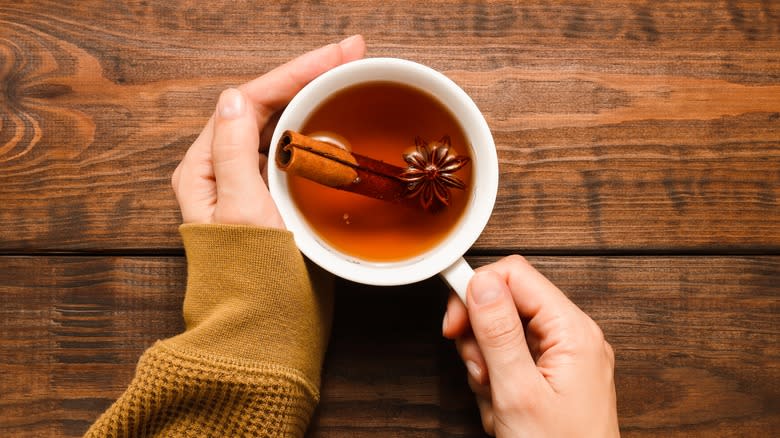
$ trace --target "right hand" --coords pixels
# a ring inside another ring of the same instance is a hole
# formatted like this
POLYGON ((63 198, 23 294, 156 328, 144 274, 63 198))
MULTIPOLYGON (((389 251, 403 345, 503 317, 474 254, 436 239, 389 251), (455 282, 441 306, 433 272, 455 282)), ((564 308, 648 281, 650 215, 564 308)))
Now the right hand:
POLYGON ((456 340, 458 351, 469 372, 468 382, 476 396, 485 432, 500 437, 573 437, 619 437, 614 380, 614 353, 597 324, 573 303, 554 285, 520 256, 511 256, 479 269, 469 284, 466 306, 452 293, 444 319, 443 332, 446 337, 456 340))

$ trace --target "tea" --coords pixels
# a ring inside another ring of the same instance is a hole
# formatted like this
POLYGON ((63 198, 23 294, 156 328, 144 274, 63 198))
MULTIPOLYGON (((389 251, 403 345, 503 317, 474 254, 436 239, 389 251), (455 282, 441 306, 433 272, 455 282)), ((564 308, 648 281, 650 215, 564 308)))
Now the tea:
MULTIPOLYGON (((404 206, 330 188, 297 176, 288 176, 289 194, 311 227, 322 240, 338 251, 356 258, 377 262, 390 262, 404 260, 421 254, 439 244, 457 224, 468 204, 471 178, 471 166, 467 165, 456 174, 467 185, 465 190, 452 190, 448 206, 434 210, 404 206)), ((450 136, 451 153, 470 157, 471 152, 464 132, 455 118, 440 102, 425 92, 405 85, 388 82, 372 82, 351 87, 338 91, 312 112, 301 129, 302 134, 313 135, 324 132, 333 133, 347 143, 353 152, 374 158, 404 168, 409 165, 403 159, 404 154, 415 150, 415 137, 435 142, 444 136, 450 136)))

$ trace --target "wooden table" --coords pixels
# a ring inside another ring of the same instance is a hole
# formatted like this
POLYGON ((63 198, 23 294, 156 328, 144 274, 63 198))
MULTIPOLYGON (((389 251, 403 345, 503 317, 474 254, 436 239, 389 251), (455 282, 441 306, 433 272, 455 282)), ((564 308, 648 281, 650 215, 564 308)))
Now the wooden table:
MULTIPOLYGON (((341 1, 309 2, 115 2, 5 1, 0 9, 0 436, 78 436, 124 390, 142 351, 155 341, 183 330, 180 313, 186 272, 177 226, 181 220, 168 179, 210 113, 220 90, 258 75, 304 51, 359 32, 366 36, 370 56, 403 57, 433 66, 461 85, 482 109, 495 135, 501 169, 499 199, 489 225, 467 256, 477 266, 514 252, 524 254, 600 324, 616 351, 620 424, 624 436, 771 436, 780 428, 780 3, 769 1, 572 2, 564 5, 546 1, 341 1)), ((335 325, 324 378, 323 400, 311 427, 311 436, 480 436, 479 418, 453 345, 439 336, 446 289, 436 278, 408 287, 378 288, 340 282, 335 325)))

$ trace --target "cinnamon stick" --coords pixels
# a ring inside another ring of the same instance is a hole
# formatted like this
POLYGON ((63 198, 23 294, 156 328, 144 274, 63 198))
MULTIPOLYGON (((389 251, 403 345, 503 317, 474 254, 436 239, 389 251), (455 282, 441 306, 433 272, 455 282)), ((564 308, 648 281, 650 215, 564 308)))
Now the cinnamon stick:
POLYGON ((408 197, 407 183, 398 178, 406 169, 345 150, 328 142, 317 140, 294 131, 284 131, 277 147, 275 160, 278 167, 290 174, 297 175, 327 186, 387 201, 408 205, 420 209, 419 201, 408 197))

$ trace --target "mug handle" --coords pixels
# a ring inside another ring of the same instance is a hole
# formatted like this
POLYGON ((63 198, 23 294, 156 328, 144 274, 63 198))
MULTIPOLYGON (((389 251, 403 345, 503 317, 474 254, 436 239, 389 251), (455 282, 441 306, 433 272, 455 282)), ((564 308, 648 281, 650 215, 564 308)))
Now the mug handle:
POLYGON ((465 304, 466 300, 467 286, 474 274, 473 270, 463 257, 461 257, 450 266, 442 271, 440 274, 448 285, 452 288, 465 304))

